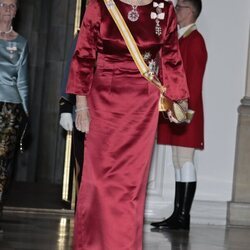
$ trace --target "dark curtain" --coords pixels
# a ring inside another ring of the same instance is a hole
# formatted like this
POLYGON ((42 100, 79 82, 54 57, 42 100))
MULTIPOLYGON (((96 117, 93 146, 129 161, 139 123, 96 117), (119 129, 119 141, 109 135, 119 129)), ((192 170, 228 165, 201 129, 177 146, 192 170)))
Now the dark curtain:
POLYGON ((21 0, 20 7, 13 27, 22 35, 28 39, 30 51, 30 133, 30 145, 23 155, 19 153, 16 166, 16 181, 39 182, 62 184, 65 138, 63 132, 58 123, 59 117, 58 113, 59 107, 58 103, 60 96, 60 86, 63 74, 67 52, 73 37, 76 1, 74 0, 21 0))

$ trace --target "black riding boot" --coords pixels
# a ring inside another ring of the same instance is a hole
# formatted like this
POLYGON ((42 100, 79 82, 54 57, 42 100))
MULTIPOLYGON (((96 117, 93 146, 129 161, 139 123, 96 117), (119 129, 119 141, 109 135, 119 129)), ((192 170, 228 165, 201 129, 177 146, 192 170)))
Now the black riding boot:
POLYGON ((189 230, 190 226, 190 212, 194 197, 196 189, 196 182, 183 182, 181 183, 180 194, 180 203, 179 214, 174 222, 165 226, 164 225, 164 229, 178 229, 189 230))
POLYGON ((175 185, 175 195, 174 206, 174 210, 171 216, 168 218, 162 221, 158 222, 152 222, 151 225, 158 228, 159 227, 167 227, 175 223, 176 219, 178 218, 180 205, 180 192, 181 182, 176 182, 175 185))

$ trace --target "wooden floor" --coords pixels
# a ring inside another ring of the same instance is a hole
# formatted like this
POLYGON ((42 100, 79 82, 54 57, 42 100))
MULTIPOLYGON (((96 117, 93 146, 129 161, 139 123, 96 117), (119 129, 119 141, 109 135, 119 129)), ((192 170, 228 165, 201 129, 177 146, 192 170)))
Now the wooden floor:
MULTIPOLYGON (((0 250, 66 250, 71 249, 72 244, 73 224, 73 214, 64 215, 54 214, 52 210, 52 214, 30 213, 26 212, 18 213, 14 211, 5 212, 1 224, 4 232, 0 234, 0 250)), ((177 231, 170 232, 166 231, 158 231, 153 229, 146 223, 144 230, 144 250, 227 250, 250 250, 250 228, 227 228, 220 226, 196 225, 192 225, 190 233, 177 231)))

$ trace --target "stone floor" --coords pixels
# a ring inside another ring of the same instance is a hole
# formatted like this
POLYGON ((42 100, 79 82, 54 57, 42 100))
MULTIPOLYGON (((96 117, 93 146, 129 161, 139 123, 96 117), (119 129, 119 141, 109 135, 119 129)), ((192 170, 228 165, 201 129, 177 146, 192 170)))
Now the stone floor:
MULTIPOLYGON (((71 249, 72 244, 73 222, 72 216, 60 216, 57 214, 51 214, 17 213, 10 212, 4 214, 2 225, 4 233, 0 234, 0 250, 66 250, 71 249)), ((190 232, 178 231, 171 232, 165 231, 158 231, 153 229, 146 223, 144 230, 144 250, 227 250, 250 250, 250 228, 226 228, 221 226, 201 225, 192 225, 190 232)))

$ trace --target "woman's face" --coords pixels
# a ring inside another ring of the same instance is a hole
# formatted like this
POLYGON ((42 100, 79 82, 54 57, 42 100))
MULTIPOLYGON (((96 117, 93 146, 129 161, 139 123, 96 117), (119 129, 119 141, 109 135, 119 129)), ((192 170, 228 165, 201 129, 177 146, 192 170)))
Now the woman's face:
POLYGON ((0 0, 0 22, 6 22, 13 21, 11 20, 15 17, 17 8, 17 1, 15 0, 0 0))

